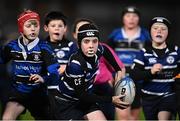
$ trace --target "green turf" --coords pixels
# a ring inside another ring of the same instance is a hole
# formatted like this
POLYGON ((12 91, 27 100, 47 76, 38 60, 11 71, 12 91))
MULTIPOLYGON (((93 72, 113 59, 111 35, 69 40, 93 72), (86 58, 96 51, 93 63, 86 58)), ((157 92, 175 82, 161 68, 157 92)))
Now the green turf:
POLYGON ((31 115, 29 111, 26 111, 26 113, 19 116, 18 119, 23 120, 34 120, 34 119, 31 115))
MULTIPOLYGON (((29 111, 26 111, 26 113, 19 116, 18 119, 21 120, 34 120, 34 119, 31 115, 29 111)), ((140 118, 140 120, 145 120, 144 116, 143 111, 141 111, 140 118)), ((1 119, 1 103, 0 105, 0 121, 1 119)), ((177 120, 179 120, 178 116, 176 119, 177 120)))
POLYGON ((141 120, 145 120, 144 115, 142 110, 141 108, 140 119, 141 120))

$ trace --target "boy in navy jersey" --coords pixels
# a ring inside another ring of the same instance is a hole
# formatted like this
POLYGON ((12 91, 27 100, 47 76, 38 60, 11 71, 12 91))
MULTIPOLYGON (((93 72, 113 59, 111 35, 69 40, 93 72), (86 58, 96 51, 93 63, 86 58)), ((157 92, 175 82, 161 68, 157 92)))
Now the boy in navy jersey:
MULTIPOLYGON (((111 65, 107 62, 105 58, 102 56, 99 60, 99 69, 97 74, 95 78, 94 89, 94 93, 98 95, 107 96, 113 95, 113 84, 115 83, 114 80, 113 76, 114 70, 111 65)), ((107 120, 114 120, 115 118, 115 106, 110 101, 109 103, 105 102, 101 102, 99 105, 102 111, 106 117, 107 120)), ((85 18, 80 18, 82 19, 77 19, 74 24, 73 32, 73 36, 77 41, 78 30, 82 25, 86 24, 95 23, 90 20, 85 18)), ((103 46, 106 46, 110 51, 111 53, 114 57, 116 61, 119 65, 121 68, 122 74, 122 78, 125 74, 125 68, 123 64, 116 54, 115 53, 112 48, 110 48, 107 44, 103 43, 99 43, 103 46)), ((117 109, 119 109, 118 107, 117 109)))
POLYGON ((78 43, 79 47, 78 51, 71 56, 68 63, 65 71, 63 75, 62 76, 61 81, 59 81, 59 85, 58 89, 59 93, 56 97, 56 112, 59 117, 59 119, 67 120, 74 119, 101 120, 105 120, 106 119, 104 115, 100 110, 98 104, 98 103, 105 102, 111 102, 120 108, 127 108, 129 104, 125 103, 120 100, 121 96, 99 96, 94 94, 93 91, 94 79, 97 73, 98 68, 99 58, 103 55, 112 65, 116 72, 116 80, 120 80, 121 78, 121 70, 119 66, 114 59, 114 58, 111 53, 108 49, 98 44, 99 42, 99 32, 96 26, 92 24, 84 24, 79 28, 78 33, 78 43))
POLYGON ((168 120, 173 119, 176 113, 176 102, 174 88, 174 78, 177 73, 179 73, 179 69, 180 61, 180 49, 176 46, 171 46, 166 42, 167 40, 168 35, 170 27, 170 23, 169 20, 163 17, 156 17, 151 20, 150 29, 150 30, 152 41, 152 42, 151 46, 148 46, 142 49, 140 53, 134 61, 133 68, 134 70, 131 76, 137 81, 138 80, 142 79, 144 80, 142 90, 141 90, 143 95, 142 97, 142 101, 143 109, 145 116, 146 120, 168 120))
POLYGON ((19 38, 10 42, 3 48, 2 55, 2 59, 4 63, 12 61, 12 79, 13 81, 12 88, 9 93, 9 100, 4 111, 2 119, 5 120, 14 120, 27 108, 35 119, 49 119, 48 108, 48 104, 47 91, 46 87, 43 83, 50 83, 47 81, 51 80, 58 79, 59 75, 57 69, 58 66, 53 56, 53 52, 50 46, 48 46, 47 42, 43 41, 38 38, 40 27, 40 18, 38 13, 29 10, 25 10, 27 11, 22 12, 18 18, 18 28, 21 35, 19 38), (47 72, 49 73, 47 76, 47 72))
MULTIPOLYGON (((49 43, 52 48, 53 48, 55 55, 55 57, 60 65, 60 67, 58 70, 60 75, 63 74, 69 59, 72 54, 77 51, 77 44, 74 42, 65 38, 65 37, 67 30, 67 17, 62 13, 58 11, 51 11, 53 12, 49 12, 45 17, 45 22, 44 29, 49 35, 46 39, 49 43)), ((54 114, 56 114, 55 111, 56 111, 54 106, 55 96, 57 92, 58 85, 57 82, 55 82, 51 81, 51 84, 48 84, 48 93, 50 102, 51 118, 52 119, 58 119, 58 117, 54 114)))

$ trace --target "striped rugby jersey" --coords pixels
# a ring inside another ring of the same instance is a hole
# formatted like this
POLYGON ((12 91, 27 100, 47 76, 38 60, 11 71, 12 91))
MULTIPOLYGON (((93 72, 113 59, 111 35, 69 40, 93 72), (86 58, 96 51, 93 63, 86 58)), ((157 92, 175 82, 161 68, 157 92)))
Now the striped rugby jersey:
POLYGON ((164 49, 164 55, 163 53, 160 57, 159 55, 151 45, 150 47, 143 48, 140 53, 134 61, 133 68, 135 69, 139 68, 139 74, 136 74, 136 76, 142 76, 142 74, 140 71, 144 71, 143 70, 148 73, 150 73, 150 71, 153 65, 157 63, 159 63, 163 65, 162 71, 157 73, 156 75, 151 75, 151 78, 150 76, 145 78, 143 85, 142 92, 146 94, 161 96, 162 95, 168 95, 174 92, 173 89, 174 86, 173 85, 175 80, 173 79, 178 72, 179 72, 180 58, 180 49, 176 46, 166 46, 168 47, 164 49))
POLYGON ((53 51, 46 41, 43 41, 38 38, 31 42, 27 45, 25 46, 23 42, 21 36, 19 39, 13 40, 6 45, 3 50, 2 55, 3 62, 6 63, 10 61, 12 61, 12 77, 14 82, 13 84, 16 89, 22 92, 23 92, 27 93, 32 91, 32 90, 37 88, 41 85, 38 83, 33 83, 33 81, 29 81, 29 76, 30 78, 31 74, 38 74, 42 76, 46 83, 48 83, 49 80, 54 80, 58 81, 59 75, 57 71, 57 68, 60 66, 56 63, 58 62, 55 60, 53 51), (47 76, 47 72, 49 73, 47 76))
POLYGON ((97 73, 99 64, 99 58, 103 55, 113 67, 116 70, 114 71, 118 71, 121 70, 110 51, 102 45, 99 45, 98 48, 97 52, 95 56, 91 58, 89 58, 82 54, 82 51, 80 50, 75 53, 71 56, 67 66, 66 70, 59 83, 59 87, 58 89, 67 99, 74 100, 79 100, 79 98, 81 98, 82 93, 86 92, 88 96, 89 95, 93 94, 92 91, 93 89, 94 79, 97 73))
POLYGON ((109 35, 108 40, 108 44, 113 48, 120 59, 126 67, 130 67, 133 63, 134 58, 136 58, 136 56, 138 53, 140 49, 142 49, 143 46, 146 41, 147 43, 150 39, 150 38, 149 34, 147 30, 143 28, 139 28, 136 35, 130 40, 128 36, 126 34, 124 29, 122 28, 118 29, 116 29, 109 35))
MULTIPOLYGON (((61 65, 65 65, 67 64, 69 59, 72 54, 76 52, 78 48, 76 43, 74 41, 66 40, 68 39, 63 39, 57 42, 51 42, 50 43, 49 38, 48 36, 47 40, 54 51, 55 55, 55 57, 60 65, 61 67, 61 65)), ((48 89, 57 89, 58 85, 58 83, 56 82, 51 81, 51 84, 48 85, 48 89)))

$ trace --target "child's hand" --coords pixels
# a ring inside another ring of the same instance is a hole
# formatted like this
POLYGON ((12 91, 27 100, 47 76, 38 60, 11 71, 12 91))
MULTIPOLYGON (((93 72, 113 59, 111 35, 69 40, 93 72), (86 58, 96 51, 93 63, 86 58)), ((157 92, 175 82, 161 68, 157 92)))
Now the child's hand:
POLYGON ((125 109, 129 107, 130 104, 122 101, 121 98, 122 98, 126 95, 122 95, 120 96, 113 96, 112 99, 112 103, 117 107, 121 109, 125 109))
POLYGON ((29 79, 29 81, 34 81, 34 83, 44 83, 44 80, 40 75, 36 74, 32 74, 29 79))
POLYGON ((64 72, 66 68, 66 65, 61 65, 58 70, 59 74, 65 73, 64 72))
POLYGON ((162 69, 162 65, 158 63, 156 65, 155 63, 151 69, 151 73, 154 74, 155 74, 161 71, 162 69))

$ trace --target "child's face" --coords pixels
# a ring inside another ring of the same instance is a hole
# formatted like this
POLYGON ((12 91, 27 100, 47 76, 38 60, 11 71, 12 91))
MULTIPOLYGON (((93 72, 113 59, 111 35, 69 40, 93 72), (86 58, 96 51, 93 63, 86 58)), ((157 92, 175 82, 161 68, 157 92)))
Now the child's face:
POLYGON ((29 20, 28 20, 24 23, 23 28, 23 34, 28 38, 26 39, 32 40, 36 39, 38 37, 40 29, 39 21, 35 19, 31 19, 29 20))
POLYGON ((165 42, 168 35, 168 28, 165 24, 161 23, 154 23, 151 28, 151 36, 154 43, 160 44, 165 42))
POLYGON ((88 57, 92 57, 96 54, 98 47, 98 41, 99 41, 97 37, 86 37, 82 39, 81 43, 81 47, 82 51, 84 54, 85 55, 88 57))
POLYGON ((126 13, 123 17, 123 22, 124 26, 130 29, 137 27, 139 23, 139 16, 135 13, 126 13))
POLYGON ((50 40, 50 41, 55 42, 60 41, 58 40, 62 40, 63 37, 66 33, 67 28, 64 24, 62 20, 53 20, 49 22, 48 26, 45 25, 44 28, 45 31, 48 32, 49 32, 50 40))

